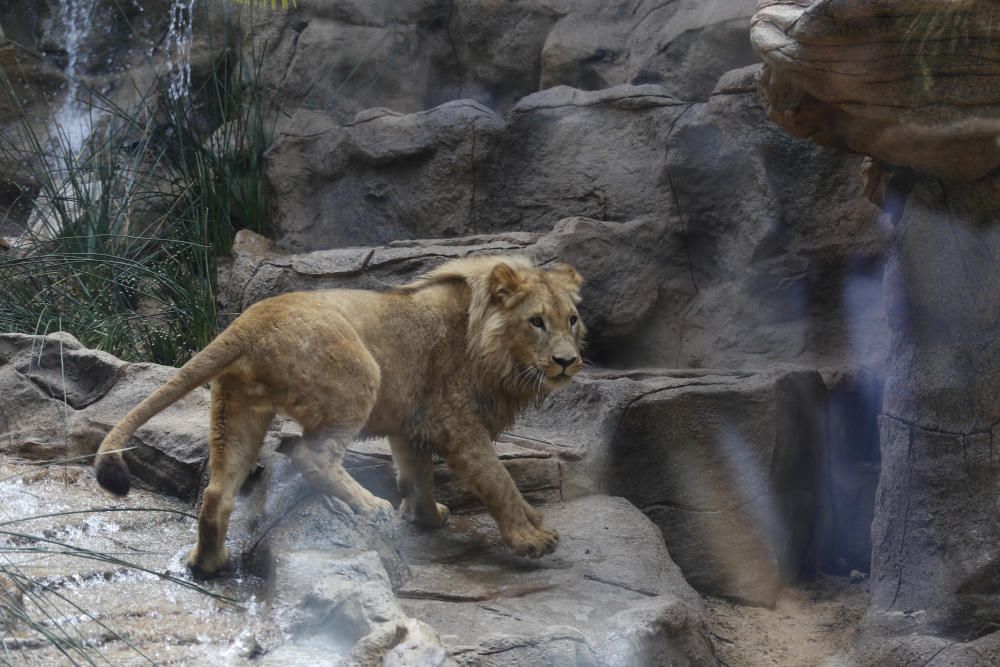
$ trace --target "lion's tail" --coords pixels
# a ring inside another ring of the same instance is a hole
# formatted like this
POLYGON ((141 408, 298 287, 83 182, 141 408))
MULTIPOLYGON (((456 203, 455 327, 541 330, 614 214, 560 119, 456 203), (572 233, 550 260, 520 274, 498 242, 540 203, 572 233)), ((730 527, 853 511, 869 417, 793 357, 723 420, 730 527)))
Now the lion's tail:
POLYGON ((173 377, 130 411, 104 438, 98 450, 95 461, 96 474, 99 484, 108 491, 120 496, 126 495, 131 487, 129 470, 121 451, 136 430, 159 412, 218 375, 221 370, 241 356, 242 350, 235 337, 224 332, 214 341, 184 364, 173 377))

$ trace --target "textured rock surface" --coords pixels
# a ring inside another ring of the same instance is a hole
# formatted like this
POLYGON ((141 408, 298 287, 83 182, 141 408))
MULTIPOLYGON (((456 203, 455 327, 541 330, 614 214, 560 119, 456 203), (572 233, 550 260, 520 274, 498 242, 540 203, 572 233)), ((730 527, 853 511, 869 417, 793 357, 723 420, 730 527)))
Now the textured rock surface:
POLYGON ((523 253, 542 263, 569 261, 585 278, 581 311, 590 331, 589 352, 603 353, 619 337, 638 334, 658 301, 658 291, 647 289, 650 279, 669 285, 680 283, 681 291, 689 285, 685 266, 674 265, 672 273, 663 267, 668 260, 656 255, 669 243, 661 224, 649 219, 620 224, 583 218, 561 220, 549 234, 543 235, 524 232, 420 241, 396 242, 379 247, 345 248, 290 255, 278 251, 267 241, 247 230, 239 233, 234 245, 234 259, 221 294, 224 312, 235 313, 264 298, 289 291, 329 288, 386 289, 406 282, 448 260, 474 254, 523 253))
MULTIPOLYGON (((0 426, 11 441, 6 451, 37 459, 59 459, 85 456, 94 452, 107 431, 144 397, 172 376, 174 369, 150 364, 127 364, 107 354, 85 348, 71 336, 61 333, 46 337, 0 333, 0 377, 4 390, 0 392, 0 426)), ((164 411, 138 430, 124 456, 137 482, 185 499, 193 499, 197 493, 200 475, 207 455, 207 420, 209 397, 206 389, 198 389, 164 411)))
POLYGON ((826 419, 826 389, 817 373, 776 370, 764 373, 709 371, 695 373, 669 372, 599 373, 550 398, 545 410, 528 416, 513 433, 528 442, 540 440, 566 457, 566 497, 600 491, 626 497, 658 524, 673 558, 698 591, 770 606, 783 583, 794 579, 813 546, 813 523, 821 502, 826 419))
POLYGON ((411 565, 412 577, 398 592, 405 611, 433 625, 461 664, 474 665, 552 664, 557 665, 626 665, 649 664, 708 665, 717 664, 704 626, 702 602, 672 564, 654 525, 622 498, 591 496, 546 508, 546 521, 561 533, 560 550, 551 558, 530 562, 512 558, 501 551, 495 532, 485 516, 458 517, 441 533, 426 533, 407 528, 400 548, 411 565))
POLYGON ((918 178, 907 202, 887 271, 893 354, 886 382, 880 429, 883 465, 873 522, 872 623, 888 625, 899 631, 937 633, 974 638, 996 627, 1000 619, 1000 530, 996 519, 1000 486, 993 450, 1000 409, 995 389, 1000 377, 1000 301, 996 287, 995 255, 1000 251, 1000 233, 997 226, 998 187, 996 181, 946 185, 934 178, 918 178))
POLYGON ((761 0, 750 31, 754 47, 767 65, 760 79, 760 92, 770 117, 794 136, 810 138, 826 146, 843 148, 949 179, 977 179, 1000 167, 1000 120, 1000 69, 996 65, 1000 51, 993 29, 1000 18, 1000 9, 994 3, 965 0, 945 5, 934 2, 868 2, 860 0, 761 0))
MULTIPOLYGON (((564 456, 523 435, 497 445, 498 454, 528 499, 541 505, 563 540, 557 556, 533 562, 511 556, 501 542, 494 522, 443 464, 435 470, 437 496, 456 510, 444 531, 417 531, 395 519, 379 524, 357 518, 343 503, 314 494, 279 450, 296 426, 278 421, 266 440, 261 463, 238 497, 227 540, 235 565, 223 580, 256 575, 269 611, 241 635, 222 627, 219 635, 194 640, 196 654, 210 654, 231 642, 231 662, 259 654, 262 664, 286 664, 290 661, 343 661, 347 664, 472 664, 511 665, 535 661, 556 664, 716 664, 700 600, 672 562, 655 525, 624 499, 594 495, 563 504, 563 466, 581 456, 564 456), (258 629, 265 623, 276 624, 276 633, 258 629)), ((71 454, 92 453, 106 429, 173 371, 149 364, 129 364, 84 348, 64 333, 44 338, 8 333, 0 337, 0 373, 5 455, 42 453, 33 440, 56 443, 80 431, 71 454), (81 408, 52 399, 53 361, 62 361, 68 391, 81 408), (7 416, 35 413, 14 422, 7 416)), ((207 391, 199 389, 139 430, 126 457, 136 477, 155 491, 194 500, 200 485, 207 443, 207 391)), ((357 478, 376 492, 396 500, 393 468, 384 441, 358 442, 348 454, 347 464, 357 478)), ((181 559, 194 539, 194 524, 188 517, 168 544, 173 571, 185 577, 181 559)), ((72 470, 90 498, 97 491, 89 470, 72 470)), ((157 610, 144 603, 131 608, 139 625, 157 610)), ((89 501, 102 508, 109 501, 103 495, 89 501)), ((149 497, 140 491, 137 499, 120 501, 126 506, 149 497)), ((156 553, 147 567, 162 569, 156 553)), ((80 509, 71 493, 66 508, 80 509)), ((114 638, 100 639, 118 651, 114 638)), ((66 453, 53 445, 52 457, 66 453)))
POLYGON ((704 99, 721 73, 757 61, 746 34, 754 7, 752 0, 685 0, 663 3, 634 0, 613 3, 572 0, 477 2, 469 0, 423 0, 384 4, 335 0, 319 4, 303 4, 284 18, 258 13, 256 38, 273 66, 264 71, 265 83, 281 92, 285 106, 331 111, 344 118, 371 106, 385 106, 405 112, 419 111, 458 98, 469 98, 502 112, 528 94, 561 84, 592 91, 630 82, 662 83, 673 95, 685 99, 704 99))
POLYGON ((275 226, 280 230, 279 243, 291 249, 320 249, 401 239, 465 234, 475 229, 472 213, 476 195, 476 164, 488 158, 493 136, 504 126, 501 119, 479 103, 457 100, 427 111, 404 116, 387 110, 369 110, 345 127, 336 123, 332 114, 302 109, 276 126, 274 143, 266 155, 268 179, 276 194, 275 226))
MULTIPOLYGON (((771 361, 871 367, 879 373, 887 351, 881 285, 882 257, 890 232, 876 223, 877 209, 863 198, 859 157, 839 156, 788 135, 767 121, 754 91, 754 68, 727 73, 707 103, 681 103, 657 85, 625 86, 590 92, 560 87, 527 96, 503 118, 472 102, 455 102, 421 113, 400 116, 377 111, 341 128, 330 114, 301 111, 288 120, 269 156, 269 178, 278 193, 279 246, 297 251, 346 246, 373 246, 399 239, 475 235, 503 243, 513 251, 511 230, 553 235, 540 246, 575 264, 591 282, 584 297, 592 311, 592 357, 606 364, 723 367, 758 367, 771 361), (584 215, 591 221, 564 222, 584 215)), ((313 273, 312 285, 324 286, 365 266, 363 259, 335 259, 309 258, 328 268, 294 269, 297 274, 313 273)), ((306 286, 307 281, 277 277, 266 267, 248 291, 260 295, 306 286)))
POLYGON ((850 664, 859 667, 880 667, 886 665, 902 667, 983 667, 997 663, 1000 658, 1000 634, 995 632, 971 641, 964 642, 938 636, 916 635, 887 639, 883 637, 860 641, 861 646, 849 656, 850 664))

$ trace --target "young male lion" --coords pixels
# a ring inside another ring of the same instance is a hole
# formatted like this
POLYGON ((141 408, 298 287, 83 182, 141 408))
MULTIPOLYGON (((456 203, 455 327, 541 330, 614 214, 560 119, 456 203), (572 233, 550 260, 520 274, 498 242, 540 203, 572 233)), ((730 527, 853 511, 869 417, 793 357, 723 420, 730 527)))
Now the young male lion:
POLYGON ((566 264, 543 270, 521 257, 479 257, 448 262, 410 284, 385 293, 356 290, 328 290, 285 294, 256 303, 113 428, 102 442, 95 463, 98 482, 113 494, 124 495, 129 491, 129 471, 120 451, 139 426, 193 389, 211 380, 210 480, 200 510, 197 543, 187 563, 201 577, 218 573, 228 559, 224 543, 235 495, 254 464, 270 421, 279 409, 299 423, 304 431, 290 455, 307 480, 319 491, 340 498, 362 515, 373 517, 392 511, 391 505, 360 486, 341 466, 345 450, 357 435, 388 436, 398 473, 397 482, 404 499, 399 509, 407 520, 435 528, 448 520, 448 508, 434 501, 432 452, 441 455, 460 479, 481 498, 498 524, 504 541, 518 554, 540 557, 556 550, 558 533, 543 526, 541 514, 526 503, 493 450, 492 439, 509 426, 523 406, 566 384, 581 367, 580 348, 585 329, 576 309, 582 278, 566 264))

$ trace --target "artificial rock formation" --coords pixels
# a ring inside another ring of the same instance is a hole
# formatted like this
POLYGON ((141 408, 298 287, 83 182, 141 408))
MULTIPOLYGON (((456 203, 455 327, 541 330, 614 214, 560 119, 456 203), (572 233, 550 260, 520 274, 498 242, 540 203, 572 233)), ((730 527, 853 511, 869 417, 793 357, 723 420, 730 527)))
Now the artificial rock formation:
POLYGON ((995 471, 994 436, 1000 416, 997 394, 1000 301, 995 262, 1000 234, 998 169, 1000 162, 998 41, 992 37, 1000 8, 989 2, 798 2, 761 0, 751 37, 766 66, 759 79, 759 90, 770 117, 794 135, 875 157, 868 170, 869 192, 897 222, 885 269, 885 294, 891 339, 880 420, 882 467, 872 522, 872 595, 856 660, 857 664, 942 665, 989 664, 995 660, 1000 606, 1000 534, 997 527, 1000 480, 995 471))
MULTIPOLYGON (((267 435, 260 462, 237 499, 228 537, 237 585, 245 572, 259 575, 268 609, 243 618, 233 609, 219 615, 224 622, 201 635, 183 616, 206 613, 197 595, 181 595, 178 603, 188 614, 162 610, 162 594, 135 597, 119 579, 94 572, 100 565, 61 563, 45 571, 52 583, 96 580, 97 596, 114 596, 115 605, 105 613, 140 639, 141 650, 185 657, 228 650, 228 663, 277 665, 299 662, 342 664, 455 665, 573 664, 599 666, 645 664, 716 665, 702 602, 671 558, 656 525, 625 499, 596 494, 570 500, 563 492, 563 457, 552 451, 506 442, 497 452, 528 500, 539 505, 561 536, 560 550, 551 557, 531 561, 511 555, 478 500, 441 464, 435 470, 436 495, 455 512, 448 526, 438 531, 419 530, 397 520, 377 524, 358 517, 340 501, 314 493, 282 451, 282 444, 298 432, 293 422, 277 421, 267 435), (176 647, 148 629, 164 613, 188 647, 176 647)), ((0 452, 31 458, 81 457, 94 452, 110 426, 175 371, 151 364, 130 364, 85 348, 66 333, 44 337, 0 333, 0 452)), ((136 482, 135 494, 114 502, 99 490, 88 469, 62 473, 74 483, 56 492, 2 487, 5 497, 44 498, 30 507, 37 514, 68 506, 175 509, 183 506, 161 494, 194 501, 204 483, 208 443, 209 392, 200 387, 140 428, 124 455, 136 482)), ((192 516, 144 522, 127 518, 113 524, 73 515, 41 525, 55 536, 83 530, 94 547, 149 544, 148 526, 157 531, 158 552, 143 556, 142 567, 184 575, 181 560, 195 538, 192 516)), ((358 442, 346 456, 345 466, 373 491, 399 502, 387 441, 358 442)), ((94 639, 104 651, 128 654, 114 636, 94 639)), ((42 644, 32 656, 44 663, 49 648, 42 644)))
POLYGON ((323 3, 303 3, 286 17, 261 11, 254 16, 254 35, 270 66, 263 71, 264 83, 279 92, 285 106, 332 112, 343 122, 363 109, 378 106, 413 113, 464 97, 502 113, 533 92, 562 85, 584 90, 598 90, 628 83, 661 83, 673 96, 687 100, 705 100, 721 73, 756 61, 746 33, 754 6, 753 0, 685 0, 663 3, 630 0, 609 4, 600 0, 569 0, 490 2, 463 0, 427 0, 382 4, 349 0, 323 3))
MULTIPOLYGON (((882 368, 886 354, 881 289, 882 257, 888 238, 886 229, 873 223, 877 209, 864 199, 858 176, 861 158, 839 155, 788 136, 766 120, 755 92, 755 67, 725 74, 706 103, 681 103, 660 85, 622 86, 592 92, 559 87, 528 95, 503 117, 473 101, 457 101, 411 115, 372 110, 341 126, 333 114, 301 110, 277 124, 274 143, 267 155, 267 177, 276 194, 277 249, 301 254, 295 264, 304 265, 307 251, 368 247, 438 238, 552 232, 563 261, 580 262, 588 283, 587 304, 625 298, 614 318, 607 310, 592 328, 591 356, 611 366, 759 367, 772 361, 835 366, 882 368), (571 224, 566 218, 591 218, 571 224)), ((308 273, 338 275, 333 267, 310 269, 308 273)), ((266 267, 254 282, 268 281, 275 271, 266 267)))
POLYGON ((904 3, 860 0, 760 0, 751 31, 752 44, 766 65, 760 77, 760 92, 769 117, 796 137, 808 137, 823 145, 870 155, 880 160, 949 179, 977 179, 1000 167, 1000 65, 1000 41, 995 39, 995 27, 1000 19, 1000 8, 995 3, 971 0, 943 3, 927 0, 904 3))

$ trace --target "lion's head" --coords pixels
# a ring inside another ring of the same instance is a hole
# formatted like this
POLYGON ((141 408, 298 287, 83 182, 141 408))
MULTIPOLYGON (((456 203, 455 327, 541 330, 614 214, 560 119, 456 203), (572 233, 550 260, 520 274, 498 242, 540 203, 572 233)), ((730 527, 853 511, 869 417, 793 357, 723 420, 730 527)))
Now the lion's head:
POLYGON ((483 323, 482 340, 487 356, 507 356, 512 364, 506 374, 518 387, 523 387, 533 393, 542 393, 566 386, 582 366, 581 348, 586 329, 576 307, 580 300, 579 289, 583 278, 569 265, 561 264, 549 269, 537 268, 521 261, 498 261, 490 272, 488 281, 491 304, 483 323))
POLYGON ((583 365, 581 354, 585 328, 576 307, 580 300, 581 277, 570 265, 558 264, 549 268, 537 267, 524 256, 480 256, 450 261, 401 289, 416 290, 436 283, 461 282, 470 288, 470 298, 467 337, 468 350, 484 382, 506 394, 523 399, 538 398, 567 384, 583 365))

